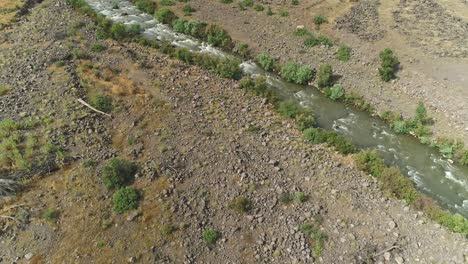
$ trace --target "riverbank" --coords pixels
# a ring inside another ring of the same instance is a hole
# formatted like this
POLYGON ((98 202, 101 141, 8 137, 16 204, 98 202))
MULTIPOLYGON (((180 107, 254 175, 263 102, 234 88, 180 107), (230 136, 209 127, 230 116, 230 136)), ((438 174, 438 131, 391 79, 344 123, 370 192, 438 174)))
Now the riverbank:
POLYGON ((2 106, 2 117, 21 119, 24 113, 36 117, 36 111, 51 117, 50 130, 56 143, 76 159, 56 173, 30 181, 26 189, 2 208, 2 213, 22 222, 3 218, 1 240, 2 260, 22 262, 31 261, 64 261, 88 263, 113 260, 117 262, 225 262, 232 261, 284 263, 293 259, 310 263, 313 258, 328 263, 339 261, 350 263, 370 259, 377 261, 444 262, 448 258, 462 264, 467 253, 466 239, 439 226, 399 201, 386 198, 379 189, 378 183, 355 168, 350 160, 330 152, 328 148, 306 144, 292 120, 277 116, 271 105, 239 88, 239 83, 193 66, 189 66, 151 49, 136 44, 96 39, 97 30, 87 18, 77 14, 61 1, 47 1, 2 37, 10 48, 2 50, 1 81, 8 81, 12 88, 2 106), (142 167, 131 186, 140 190, 143 195, 138 208, 121 215, 112 210, 112 191, 106 190, 101 181, 101 169, 113 155, 136 162, 142 167), (93 94, 103 94, 112 98, 114 108, 111 112, 113 120, 98 114, 76 102, 77 97, 91 101, 93 94), (252 206, 245 213, 230 209, 229 202, 240 196, 247 197, 252 206), (201 236, 206 227, 219 231, 219 240, 208 246, 201 236), (320 240, 312 240, 308 230, 319 236, 320 240), (21 82, 26 75, 31 81, 27 86, 21 82), (315 257, 317 245, 323 245, 322 251, 315 257), (300 197, 302 192, 308 199, 287 197, 300 197))

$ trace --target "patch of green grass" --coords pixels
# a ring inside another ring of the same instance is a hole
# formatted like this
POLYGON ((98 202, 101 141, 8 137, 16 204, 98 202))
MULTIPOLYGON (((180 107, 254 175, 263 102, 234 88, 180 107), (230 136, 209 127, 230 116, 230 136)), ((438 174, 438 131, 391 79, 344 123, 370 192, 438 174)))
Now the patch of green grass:
POLYGON ((350 58, 351 52, 351 48, 345 45, 340 45, 338 48, 336 56, 337 59, 344 62, 348 61, 350 58))
POLYGON ((120 188, 131 182, 137 170, 137 166, 132 162, 116 158, 113 158, 102 168, 101 175, 104 185, 109 189, 115 189, 120 188))
POLYGON ((112 98, 106 95, 99 94, 94 96, 93 96, 90 103, 95 108, 103 112, 109 113, 110 112, 114 109, 113 108, 112 98))
POLYGON ((294 5, 299 5, 300 1, 299 3, 299 0, 291 0, 291 4, 294 5))
POLYGON ((202 238, 208 245, 212 245, 216 243, 220 236, 219 232, 212 228, 205 228, 202 233, 202 238))
POLYGON ((241 2, 244 6, 251 7, 254 5, 254 1, 252 0, 242 0, 241 2))
POLYGON ((299 229, 311 240, 311 244, 313 252, 313 256, 315 257, 319 257, 322 253, 324 249, 325 243, 328 239, 328 236, 317 227, 311 224, 304 224, 299 227, 299 229))
POLYGON ((135 189, 127 186, 116 191, 113 195, 113 210, 118 213, 123 213, 126 211, 135 209, 138 207, 140 196, 139 192, 135 189))
POLYGON ((253 8, 254 8, 254 10, 259 12, 264 11, 264 6, 260 4, 255 4, 253 8))
POLYGON ((100 43, 95 43, 91 45, 91 51, 96 52, 101 52, 107 49, 107 48, 104 44, 100 43))
POLYGON ((294 31, 294 35, 297 36, 304 36, 310 34, 310 33, 307 29, 303 28, 298 28, 294 31))
POLYGON ((175 5, 175 2, 171 0, 160 0, 159 3, 161 6, 171 6, 175 5))
POLYGON ((221 3, 225 4, 229 4, 233 3, 233 0, 220 0, 221 3))
POLYGON ((280 194, 279 200, 281 203, 286 205, 292 202, 294 198, 292 194, 288 192, 284 192, 280 194))
POLYGON ((334 101, 342 99, 344 96, 345 95, 344 90, 340 84, 335 84, 331 87, 327 88, 324 89, 325 96, 326 96, 332 100, 334 101))
POLYGON ((50 221, 55 221, 58 217, 58 211, 56 209, 52 208, 48 208, 42 212, 42 216, 45 220, 50 221))
POLYGON ((289 14, 288 10, 282 9, 284 10, 280 10, 279 13, 281 17, 288 17, 289 15, 289 14))
POLYGON ((272 11, 271 7, 267 7, 266 13, 268 16, 272 16, 274 13, 272 11))
POLYGON ((251 208, 252 207, 251 202, 250 200, 243 196, 238 196, 238 197, 228 202, 228 208, 236 211, 240 213, 244 213, 248 212, 251 208))
POLYGON ((262 68, 267 71, 271 71, 276 68, 276 63, 275 59, 266 52, 261 52, 261 53, 257 55, 255 59, 257 63, 259 63, 262 68))
POLYGON ((191 5, 187 4, 183 6, 182 11, 183 11, 185 15, 190 15, 191 13, 196 11, 191 5))
POLYGON ((319 29, 321 24, 326 23, 327 21, 327 20, 323 15, 317 14, 319 15, 315 15, 313 19, 317 29, 319 29))
POLYGON ((296 192, 294 195, 294 201, 301 203, 305 202, 307 198, 307 197, 304 192, 296 192))
POLYGON ((334 147, 336 151, 340 152, 340 153, 345 155, 354 153, 357 151, 356 147, 343 137, 338 134, 334 131, 327 131, 320 128, 308 128, 303 131, 304 138, 308 141, 313 144, 317 144, 326 143, 330 146, 334 147))

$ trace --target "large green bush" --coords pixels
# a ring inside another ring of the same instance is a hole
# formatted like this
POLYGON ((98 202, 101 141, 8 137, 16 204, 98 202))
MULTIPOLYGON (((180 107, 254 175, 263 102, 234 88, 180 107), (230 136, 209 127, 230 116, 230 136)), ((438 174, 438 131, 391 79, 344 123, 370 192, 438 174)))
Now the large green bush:
POLYGON ((156 1, 150 0, 135 0, 137 1, 133 1, 133 2, 139 10, 141 10, 146 13, 150 14, 154 14, 156 10, 157 6, 157 5, 156 1))
POLYGON ((367 172, 373 176, 379 178, 386 167, 382 158, 381 158, 373 151, 361 151, 355 155, 354 159, 358 168, 367 172))
POLYGON ((297 115, 302 112, 302 108, 295 101, 289 100, 290 101, 286 101, 280 102, 280 103, 277 110, 280 115, 288 117, 293 118, 297 115))
POLYGON ((398 168, 390 167, 392 168, 385 168, 382 172, 380 178, 381 178, 382 186, 383 190, 389 192, 393 195, 399 199, 404 199, 408 204, 412 203, 418 198, 419 194, 415 188, 410 180, 402 175, 398 168))
POLYGON ((157 10, 155 14, 156 19, 160 22, 164 24, 172 24, 175 19, 177 18, 176 16, 170 9, 166 8, 162 8, 158 10, 157 10))
POLYGON ((138 207, 138 203, 140 196, 137 190, 131 187, 125 187, 116 191, 113 196, 113 209, 118 213, 122 213, 129 210, 135 209, 138 207))
POLYGON ((106 95, 99 94, 95 96, 94 96, 91 101, 91 105, 95 108, 103 112, 105 112, 107 113, 113 110, 112 98, 106 95))
POLYGON ((344 90, 340 84, 334 84, 332 87, 328 88, 325 89, 325 95, 329 98, 334 101, 338 100, 344 97, 344 90))
POLYGON ((233 43, 231 38, 227 32, 223 29, 216 25, 212 24, 210 25, 209 25, 206 32, 207 36, 207 42, 212 45, 218 47, 220 47, 228 49, 232 49, 233 43))
POLYGON ((286 64, 282 65, 280 73, 282 78, 289 82, 291 82, 299 84, 305 84, 313 78, 313 72, 311 68, 309 66, 305 65, 300 65, 293 62, 287 62, 286 64))
POLYGON ((130 182, 133 178, 137 170, 137 166, 132 162, 116 158, 113 158, 102 168, 101 175, 104 185, 109 189, 116 189, 124 186, 130 182))
POLYGON ((385 48, 379 55, 381 62, 381 67, 378 69, 381 79, 387 82, 396 77, 395 74, 398 68, 399 62, 396 56, 394 55, 392 50, 388 48, 385 48))
POLYGON ((174 19, 173 25, 172 23, 173 29, 177 32, 182 33, 193 36, 197 38, 206 39, 206 33, 205 31, 208 23, 200 21, 196 19, 192 19, 188 20, 183 18, 179 18, 175 20, 174 19))
POLYGON ((333 73, 331 65, 327 64, 322 64, 321 66, 320 64, 317 74, 317 84, 319 88, 323 88, 332 86, 333 84, 333 73))
POLYGON ((261 53, 257 55, 255 59, 257 63, 259 63, 261 67, 267 71, 271 71, 275 69, 275 65, 276 63, 274 58, 270 56, 267 52, 261 52, 261 53))
POLYGON ((304 137, 306 140, 314 144, 326 143, 330 146, 334 147, 336 151, 346 155, 347 154, 355 153, 357 150, 355 146, 354 146, 348 141, 343 137, 338 134, 334 131, 327 131, 320 128, 308 128, 303 131, 304 137))

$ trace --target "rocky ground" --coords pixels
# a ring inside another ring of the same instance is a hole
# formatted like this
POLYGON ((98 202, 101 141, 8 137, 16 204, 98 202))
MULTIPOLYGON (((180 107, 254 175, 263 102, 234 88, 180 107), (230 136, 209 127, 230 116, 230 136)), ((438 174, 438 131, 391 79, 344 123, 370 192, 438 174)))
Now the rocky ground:
MULTIPOLYGON (((193 17, 214 22, 222 26, 238 41, 249 44, 255 55, 262 51, 267 51, 283 62, 291 60, 315 66, 325 63, 331 64, 335 72, 341 76, 340 82, 347 91, 353 91, 364 96, 379 112, 390 110, 399 112, 408 117, 412 115, 419 99, 430 108, 430 113, 437 121, 433 128, 436 136, 446 136, 463 139, 468 144, 468 110, 466 102, 468 98, 466 72, 468 71, 467 48, 468 20, 466 3, 460 0, 450 1, 438 0, 404 1, 391 0, 331 1, 303 0, 299 5, 292 5, 287 1, 265 1, 272 9, 274 14, 270 17, 264 12, 258 12, 251 8, 244 11, 239 10, 236 1, 232 4, 224 4, 219 1, 193 0, 189 3, 198 11, 193 13, 193 17), (304 26, 315 34, 324 34, 329 36, 339 44, 346 44, 352 48, 351 61, 343 63, 334 58, 338 45, 329 48, 322 46, 308 48, 303 44, 304 38, 292 35, 297 26, 304 26), (392 48, 402 63, 398 79, 388 83, 381 82, 376 71, 379 66, 378 53, 386 47, 392 48), (316 30, 312 17, 319 14, 325 16, 329 21, 316 30), (279 15, 282 10, 288 10, 289 14, 286 18, 279 15)), ((182 15, 181 8, 183 4, 178 4, 173 10, 182 15)))
MULTIPOLYGON (((25 187, 17 196, 1 200, 0 219, 0 263, 357 263, 468 263, 468 241, 429 220, 400 201, 386 198, 379 189, 378 183, 357 169, 350 158, 337 155, 325 147, 306 144, 292 122, 277 115, 270 105, 238 88, 238 83, 171 59, 151 49, 134 44, 96 40, 94 27, 89 20, 73 11, 60 0, 47 0, 0 34, 0 81, 11 88, 0 100, 0 118, 10 117, 19 120, 29 118, 45 120, 31 130, 41 136, 37 144, 52 143, 63 149, 66 157, 59 157, 57 170, 49 173, 39 171, 24 182, 25 187), (136 161, 140 167, 132 185, 142 190, 143 197, 137 210, 119 214, 112 211, 111 192, 105 189, 99 177, 102 166, 111 156, 136 161), (111 118, 96 113, 77 102, 78 97, 87 100, 95 93, 105 93, 113 98, 114 106, 111 118), (227 203, 241 194, 253 203, 249 212, 240 213, 228 208, 227 203), (323 251, 318 255, 312 253, 317 243, 299 230, 302 224, 311 224, 323 243, 323 251), (220 233, 220 239, 209 247, 201 238, 202 229, 212 227, 220 233), (284 194, 302 192, 308 197, 303 202, 285 201, 284 194), (108 47, 104 52, 92 52, 89 47, 98 41, 108 47), (44 219, 43 212, 49 208, 54 209, 57 214, 53 219, 44 219)), ((14 173, 2 171, 2 177, 14 177, 14 173)))

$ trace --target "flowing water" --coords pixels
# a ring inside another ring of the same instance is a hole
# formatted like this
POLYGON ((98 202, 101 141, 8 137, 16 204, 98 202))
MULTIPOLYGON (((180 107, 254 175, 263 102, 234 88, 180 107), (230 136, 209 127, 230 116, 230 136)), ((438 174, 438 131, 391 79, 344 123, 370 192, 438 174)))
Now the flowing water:
MULTIPOLYGON (((468 168, 454 165, 447 159, 442 156, 434 149, 420 143, 415 139, 406 135, 396 135, 387 124, 365 112, 357 111, 341 103, 332 101, 328 99, 315 89, 311 87, 292 84, 283 81, 276 75, 263 70, 253 62, 247 61, 241 64, 243 71, 248 74, 264 76, 272 88, 285 98, 296 100, 303 106, 312 110, 315 114, 318 125, 325 129, 332 129, 344 136, 361 149, 375 149, 384 159, 387 165, 396 166, 415 183, 418 189, 434 198, 447 208, 460 213, 468 218, 468 168)), ((225 53, 207 44, 188 36, 174 32, 171 28, 158 22, 151 15, 143 13, 131 3, 127 1, 99 0, 87 0, 90 6, 96 11, 117 22, 122 22, 126 24, 140 24, 143 30, 143 36, 148 39, 169 41, 176 46, 183 47, 195 52, 203 52, 218 56, 225 56, 225 53), (113 4, 117 2, 120 7, 113 10, 113 4)))

